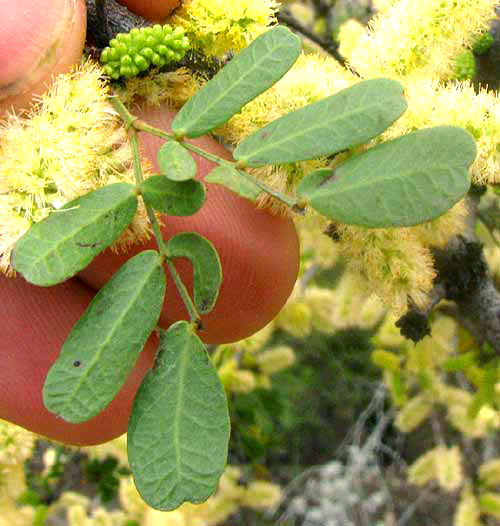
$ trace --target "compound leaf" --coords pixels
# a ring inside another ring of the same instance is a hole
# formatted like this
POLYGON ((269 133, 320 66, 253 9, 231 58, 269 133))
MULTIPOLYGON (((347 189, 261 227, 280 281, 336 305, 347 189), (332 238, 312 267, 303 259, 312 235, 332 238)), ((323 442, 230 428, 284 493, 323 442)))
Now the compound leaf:
POLYGON ((141 191, 146 203, 150 205, 155 209, 166 214, 174 216, 190 216, 197 212, 204 204, 206 197, 206 191, 204 185, 198 181, 192 179, 185 181, 171 181, 166 176, 161 175, 149 177, 141 185, 141 191))
POLYGON ((176 141, 168 141, 159 149, 158 156, 158 163, 161 169, 161 173, 169 179, 175 181, 186 181, 195 177, 197 169, 195 161, 188 151, 176 141))
POLYGON ((449 126, 441 126, 416 131, 391 141, 385 142, 349 159, 330 173, 330 177, 318 176, 317 172, 310 174, 311 181, 304 179, 298 189, 299 196, 307 200, 314 209, 328 217, 345 223, 369 227, 395 227, 415 225, 436 218, 454 205, 469 190, 470 180, 468 169, 476 155, 475 143, 471 135, 463 129, 449 126))
POLYGON ((133 368, 140 353, 157 322, 163 305, 166 285, 166 278, 159 252, 151 250, 142 252, 126 262, 107 284, 98 292, 83 315, 73 328, 62 349, 61 354, 48 373, 43 390, 44 401, 46 408, 69 422, 78 423, 88 420, 102 411, 113 400, 133 368))
POLYGON ((254 167, 270 164, 288 163, 331 155, 365 142, 381 133, 405 112, 407 105, 403 95, 403 88, 399 82, 389 79, 373 79, 360 82, 331 96, 292 112, 272 122, 251 135, 241 142, 233 153, 234 158, 243 162, 248 166, 254 167))
POLYGON ((186 501, 197 503, 204 501, 215 491, 226 463, 230 430, 227 401, 224 390, 217 373, 210 361, 202 343, 188 322, 180 321, 170 327, 162 337, 158 356, 154 367, 145 378, 136 397, 128 429, 128 455, 136 486, 140 494, 149 505, 160 510, 173 510, 186 501))
POLYGON ((254 202, 262 191, 255 183, 239 171, 236 169, 226 165, 221 165, 210 172, 204 179, 204 182, 222 185, 239 195, 254 202))
POLYGON ((137 209, 137 200, 134 186, 126 183, 116 183, 96 190, 65 204, 61 209, 53 212, 44 220, 33 225, 17 243, 12 254, 12 265, 27 281, 40 286, 51 286, 66 280, 87 266, 98 254, 115 241, 131 222, 137 209))
POLYGON ((299 56, 301 49, 300 39, 283 26, 278 26, 261 35, 235 57, 195 95, 185 104, 175 118, 172 124, 172 130, 178 135, 190 137, 198 137, 203 135, 229 120, 232 116, 240 111, 243 106, 276 83, 290 68, 299 56))
POLYGON ((207 239, 195 233, 189 232, 178 234, 170 239, 167 244, 167 250, 171 258, 187 258, 191 261, 194 271, 194 302, 196 307, 201 314, 205 314, 211 311, 214 306, 218 296, 222 280, 222 271, 219 257, 217 251, 211 242, 207 239))

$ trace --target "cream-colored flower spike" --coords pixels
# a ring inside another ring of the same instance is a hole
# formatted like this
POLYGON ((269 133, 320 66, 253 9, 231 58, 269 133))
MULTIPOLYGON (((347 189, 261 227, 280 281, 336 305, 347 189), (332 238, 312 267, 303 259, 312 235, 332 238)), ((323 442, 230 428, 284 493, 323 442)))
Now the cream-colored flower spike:
MULTIPOLYGON (((12 273, 9 263, 10 253, 15 243, 33 223, 43 219, 71 200, 105 185, 117 182, 134 182, 132 158, 126 132, 115 112, 108 101, 109 89, 101 78, 103 72, 95 63, 88 62, 71 74, 61 75, 50 90, 44 95, 29 115, 22 117, 13 115, 0 125, 0 177, 2 192, 0 196, 0 270, 8 274, 12 273)), ((118 244, 127 245, 133 242, 146 239, 149 235, 149 225, 144 211, 140 210, 129 229, 123 235, 118 244)))
POLYGON ((257 37, 268 29, 275 21, 275 14, 278 8, 278 2, 274 0, 185 0, 180 8, 170 20, 173 26, 182 25, 193 47, 200 50, 206 55, 221 56, 230 51, 238 52, 248 45, 257 37))
POLYGON ((443 79, 452 78, 454 58, 465 48, 470 48, 477 37, 488 29, 490 21, 496 16, 494 8, 499 5, 497 0, 400 0, 385 9, 371 21, 368 32, 361 37, 356 48, 350 56, 350 63, 361 76, 368 78, 387 76, 394 78, 408 78, 413 76, 443 79))

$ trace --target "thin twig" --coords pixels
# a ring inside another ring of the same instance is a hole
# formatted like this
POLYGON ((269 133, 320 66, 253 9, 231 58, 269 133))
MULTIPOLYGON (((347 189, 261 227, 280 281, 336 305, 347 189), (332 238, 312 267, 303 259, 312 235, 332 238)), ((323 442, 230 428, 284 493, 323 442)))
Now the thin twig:
POLYGON ((325 51, 338 61, 341 65, 346 65, 346 62, 343 56, 339 53, 337 44, 332 40, 326 39, 321 37, 297 20, 288 9, 284 8, 278 13, 277 17, 279 22, 284 24, 306 37, 321 47, 325 51))

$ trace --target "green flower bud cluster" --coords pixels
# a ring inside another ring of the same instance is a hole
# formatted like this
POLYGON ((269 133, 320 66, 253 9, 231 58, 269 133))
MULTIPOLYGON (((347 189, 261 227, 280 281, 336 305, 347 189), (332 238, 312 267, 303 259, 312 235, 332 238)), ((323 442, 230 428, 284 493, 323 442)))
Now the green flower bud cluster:
POLYGON ((473 47, 473 51, 475 55, 481 55, 485 53, 490 49, 494 42, 494 36, 489 32, 485 32, 474 42, 473 47))
POLYGON ((457 80, 472 80, 476 73, 476 60, 474 54, 470 51, 465 51, 455 58, 454 77, 457 80))
POLYGON ((139 29, 135 28, 128 33, 121 33, 109 42, 109 46, 102 51, 100 59, 105 74, 115 80, 121 77, 129 78, 136 76, 141 72, 146 70, 153 65, 158 67, 162 67, 171 62, 177 62, 181 60, 189 47, 189 41, 184 33, 184 29, 180 27, 173 28, 169 25, 162 26, 156 23, 156 25, 139 29))

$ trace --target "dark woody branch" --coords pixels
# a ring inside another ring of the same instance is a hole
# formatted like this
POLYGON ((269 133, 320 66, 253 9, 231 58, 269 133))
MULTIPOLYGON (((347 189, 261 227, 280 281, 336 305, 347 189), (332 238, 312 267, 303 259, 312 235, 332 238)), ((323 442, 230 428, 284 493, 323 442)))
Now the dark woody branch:
POLYGON ((94 43, 99 49, 107 46, 109 41, 119 33, 129 33, 130 29, 144 27, 152 24, 140 16, 136 15, 114 0, 86 0, 87 12, 87 39, 94 43))
POLYGON ((425 331, 420 332, 413 322, 427 319, 434 306, 442 299, 450 300, 455 304, 442 307, 439 310, 453 316, 477 341, 479 345, 489 344, 495 353, 500 354, 500 294, 491 276, 483 252, 483 247, 475 235, 475 225, 477 217, 478 197, 472 194, 469 199, 472 204, 467 231, 451 240, 445 249, 433 249, 437 274, 430 308, 424 312, 412 307, 397 323, 403 335, 417 341, 429 333, 425 331), (417 336, 412 338, 409 334, 417 336))
POLYGON ((483 254, 482 245, 477 241, 469 241, 461 237, 454 240, 452 245, 448 249, 437 255, 438 277, 445 284, 446 290, 446 299, 454 300, 456 307, 457 320, 473 335, 480 345, 488 343, 496 353, 500 355, 500 294, 492 280, 483 254))

